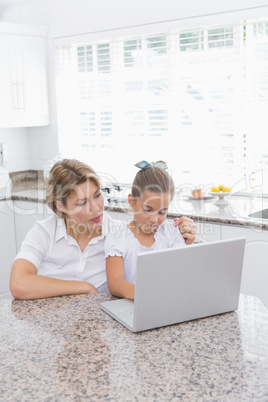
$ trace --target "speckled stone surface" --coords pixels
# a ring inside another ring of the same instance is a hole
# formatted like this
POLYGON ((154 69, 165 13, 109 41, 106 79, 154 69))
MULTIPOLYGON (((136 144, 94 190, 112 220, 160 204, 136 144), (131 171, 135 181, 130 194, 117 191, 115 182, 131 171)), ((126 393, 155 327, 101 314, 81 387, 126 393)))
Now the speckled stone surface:
POLYGON ((40 300, 19 301, 15 300, 0 300, 0 401, 159 401, 268 401, 268 311, 257 298, 241 295, 239 309, 235 312, 134 334, 99 309, 100 301, 111 299, 108 295, 99 294, 58 297, 40 300))
POLYGON ((39 181, 39 182, 43 181, 43 171, 39 170, 23 170, 25 171, 10 172, 9 175, 11 180, 13 184, 16 183, 20 183, 24 181, 30 181, 34 182, 35 181, 39 181))

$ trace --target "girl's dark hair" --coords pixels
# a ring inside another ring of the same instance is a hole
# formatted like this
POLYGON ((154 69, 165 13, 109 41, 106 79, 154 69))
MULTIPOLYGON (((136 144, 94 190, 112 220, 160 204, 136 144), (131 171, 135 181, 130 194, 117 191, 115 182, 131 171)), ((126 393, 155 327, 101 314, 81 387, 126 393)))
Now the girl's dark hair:
POLYGON ((132 195, 134 199, 141 199, 145 190, 157 193, 165 193, 170 194, 173 198, 175 189, 173 180, 169 174, 164 170, 157 167, 150 167, 145 169, 141 169, 136 175, 133 182, 132 187, 132 195))

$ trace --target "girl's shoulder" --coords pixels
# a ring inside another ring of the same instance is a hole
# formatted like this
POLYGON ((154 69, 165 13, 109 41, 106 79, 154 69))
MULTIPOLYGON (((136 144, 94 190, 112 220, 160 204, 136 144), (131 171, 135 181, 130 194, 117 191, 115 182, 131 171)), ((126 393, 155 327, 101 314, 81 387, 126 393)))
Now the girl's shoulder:
POLYGON ((114 220, 110 218, 105 222, 105 229, 104 234, 105 232, 106 237, 110 237, 110 238, 114 237, 118 238, 126 235, 128 229, 127 226, 127 222, 119 220, 114 220))
POLYGON ((126 255, 127 245, 127 223, 123 221, 112 221, 111 223, 110 221, 109 229, 106 235, 104 246, 105 255, 106 259, 109 256, 118 256, 123 257, 126 255))

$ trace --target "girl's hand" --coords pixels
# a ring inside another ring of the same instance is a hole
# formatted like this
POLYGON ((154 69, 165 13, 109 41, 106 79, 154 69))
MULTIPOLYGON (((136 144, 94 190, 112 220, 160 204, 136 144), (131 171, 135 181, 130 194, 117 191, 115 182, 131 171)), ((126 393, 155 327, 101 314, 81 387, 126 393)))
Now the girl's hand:
POLYGON ((192 244, 196 237, 196 226, 193 221, 193 220, 187 217, 183 216, 182 217, 174 219, 174 225, 179 227, 179 229, 182 235, 185 240, 185 242, 187 245, 192 244))

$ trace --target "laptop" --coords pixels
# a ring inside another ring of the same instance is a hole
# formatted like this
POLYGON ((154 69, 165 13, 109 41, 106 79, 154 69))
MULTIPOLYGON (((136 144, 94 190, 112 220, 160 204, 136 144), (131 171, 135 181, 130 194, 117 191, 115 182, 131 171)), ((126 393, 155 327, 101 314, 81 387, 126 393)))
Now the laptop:
POLYGON ((173 248, 142 253, 137 256, 137 271, 134 301, 127 299, 119 299, 100 303, 101 309, 133 332, 137 332, 183 322, 232 311, 238 308, 245 244, 245 238, 237 238, 235 239, 195 244, 180 248, 173 248))

